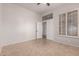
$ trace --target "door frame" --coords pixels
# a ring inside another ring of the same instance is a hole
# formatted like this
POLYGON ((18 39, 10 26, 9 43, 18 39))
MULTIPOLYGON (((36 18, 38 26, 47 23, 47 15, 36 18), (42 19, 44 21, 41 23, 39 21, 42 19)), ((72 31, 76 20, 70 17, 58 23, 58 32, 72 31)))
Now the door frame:
MULTIPOLYGON (((46 22, 46 38, 44 39, 47 39, 47 24, 48 20, 43 20, 45 21, 41 21, 43 22, 41 23, 46 22)), ((43 31, 42 33, 43 36, 43 31)), ((43 25, 41 26, 43 27, 43 25)), ((41 29, 43 30, 43 28, 41 29)), ((42 38, 43 38, 43 37, 42 36, 42 38)))

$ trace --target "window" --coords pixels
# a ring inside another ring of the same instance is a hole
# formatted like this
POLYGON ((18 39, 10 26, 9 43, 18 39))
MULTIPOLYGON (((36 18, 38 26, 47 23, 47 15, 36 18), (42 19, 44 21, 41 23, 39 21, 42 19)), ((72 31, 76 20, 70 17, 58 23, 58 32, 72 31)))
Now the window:
POLYGON ((78 36, 78 13, 77 15, 78 11, 76 9, 75 11, 69 12, 67 14, 63 13, 65 14, 60 14, 59 17, 59 35, 63 35, 72 36, 78 36))
POLYGON ((46 15, 42 17, 42 21, 46 20, 53 19, 53 14, 52 13, 47 15, 46 15))
POLYGON ((62 14, 60 15, 59 16, 59 34, 61 35, 65 35, 66 33, 66 14, 62 14))
POLYGON ((75 11, 69 12, 67 16, 67 35, 72 36, 77 36, 78 35, 78 31, 77 33, 78 29, 78 25, 77 21, 78 23, 77 18, 77 10, 75 11))

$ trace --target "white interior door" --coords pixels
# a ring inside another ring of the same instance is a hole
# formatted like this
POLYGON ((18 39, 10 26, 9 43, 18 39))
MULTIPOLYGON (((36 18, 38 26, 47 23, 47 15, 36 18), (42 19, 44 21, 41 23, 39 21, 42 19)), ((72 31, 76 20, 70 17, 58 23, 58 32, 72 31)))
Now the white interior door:
POLYGON ((38 22, 37 25, 37 38, 42 38, 42 22, 38 22))
POLYGON ((51 19, 52 20, 48 20, 47 23, 47 39, 54 39, 54 23, 52 22, 55 22, 51 19))

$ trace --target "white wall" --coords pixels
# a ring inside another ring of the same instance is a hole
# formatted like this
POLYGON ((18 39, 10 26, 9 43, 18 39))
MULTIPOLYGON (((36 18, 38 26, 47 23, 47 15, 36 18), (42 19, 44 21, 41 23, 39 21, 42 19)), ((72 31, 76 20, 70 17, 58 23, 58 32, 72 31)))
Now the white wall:
POLYGON ((2 32, 1 28, 2 30, 2 25, 1 27, 2 23, 2 5, 0 3, 0 54, 1 52, 1 42, 2 32))
POLYGON ((58 27, 59 29, 59 19, 58 21, 59 17, 59 14, 63 13, 67 13, 67 12, 75 10, 79 10, 79 4, 67 4, 69 5, 65 5, 61 7, 56 9, 54 12, 55 26, 56 24, 55 30, 56 28, 55 34, 56 32, 55 36, 56 36, 55 42, 56 41, 66 44, 74 46, 79 47, 79 36, 78 38, 76 37, 70 37, 62 36, 58 36, 59 31, 58 27))
POLYGON ((65 44, 74 46, 79 47, 79 37, 71 37, 63 36, 59 36, 58 32, 59 34, 59 14, 63 13, 67 13, 67 12, 75 10, 79 10, 79 4, 67 4, 63 5, 54 9, 53 11, 50 11, 42 15, 44 15, 52 12, 54 15, 53 22, 52 20, 53 26, 49 23, 51 25, 48 25, 48 30, 50 30, 46 32, 52 32, 47 35, 48 37, 48 39, 58 42, 65 44), (53 34, 52 31, 50 29, 52 26, 53 28, 53 34), (50 35, 55 35, 53 37, 50 35), (51 39, 51 37, 52 37, 52 38, 51 39))
POLYGON ((2 38, 0 40, 1 44, 0 42, 1 46, 3 46, 16 43, 22 42, 34 39, 36 38, 36 34, 35 36, 36 32, 35 34, 36 29, 35 25, 36 27, 36 22, 40 19, 38 14, 34 12, 27 9, 23 8, 20 6, 19 6, 12 4, 2 4, 2 17, 3 15, 2 20, 2 25, 3 29, 2 27, 3 32, 2 30, 3 33, 2 38))

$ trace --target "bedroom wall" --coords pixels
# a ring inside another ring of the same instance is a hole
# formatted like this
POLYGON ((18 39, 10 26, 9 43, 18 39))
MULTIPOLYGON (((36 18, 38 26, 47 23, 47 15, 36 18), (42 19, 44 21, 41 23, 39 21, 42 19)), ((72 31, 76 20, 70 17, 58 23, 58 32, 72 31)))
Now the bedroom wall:
MULTIPOLYGON (((73 37, 63 36, 59 36, 58 32, 59 34, 59 14, 64 13, 75 10, 79 10, 79 4, 66 4, 61 6, 60 6, 53 9, 53 11, 50 11, 42 15, 50 14, 48 13, 53 13, 54 18, 53 19, 52 24, 53 22, 53 26, 51 25, 47 25, 49 26, 47 27, 50 28, 50 26, 54 27, 53 28, 53 33, 50 29, 48 29, 50 30, 46 32, 52 32, 48 34, 47 33, 48 39, 61 43, 74 46, 79 47, 79 37, 73 37), (52 35, 52 36, 51 37, 51 35, 52 35), (53 37, 53 35, 54 35, 54 36, 53 37)), ((50 23, 49 22, 49 24, 50 24, 50 23)))
POLYGON ((36 22, 40 19, 38 14, 34 12, 29 10, 17 5, 13 4, 2 4, 2 17, 3 15, 2 20, 2 31, 3 29, 2 33, 3 33, 1 40, 1 46, 5 46, 11 44, 22 42, 34 39, 36 39, 36 34, 35 36, 36 32, 35 34, 36 29, 35 25, 36 27, 36 22))
POLYGON ((2 4, 0 4, 0 54, 1 52, 1 42, 2 32, 1 28, 2 30, 2 25, 1 27, 2 23, 2 4))

